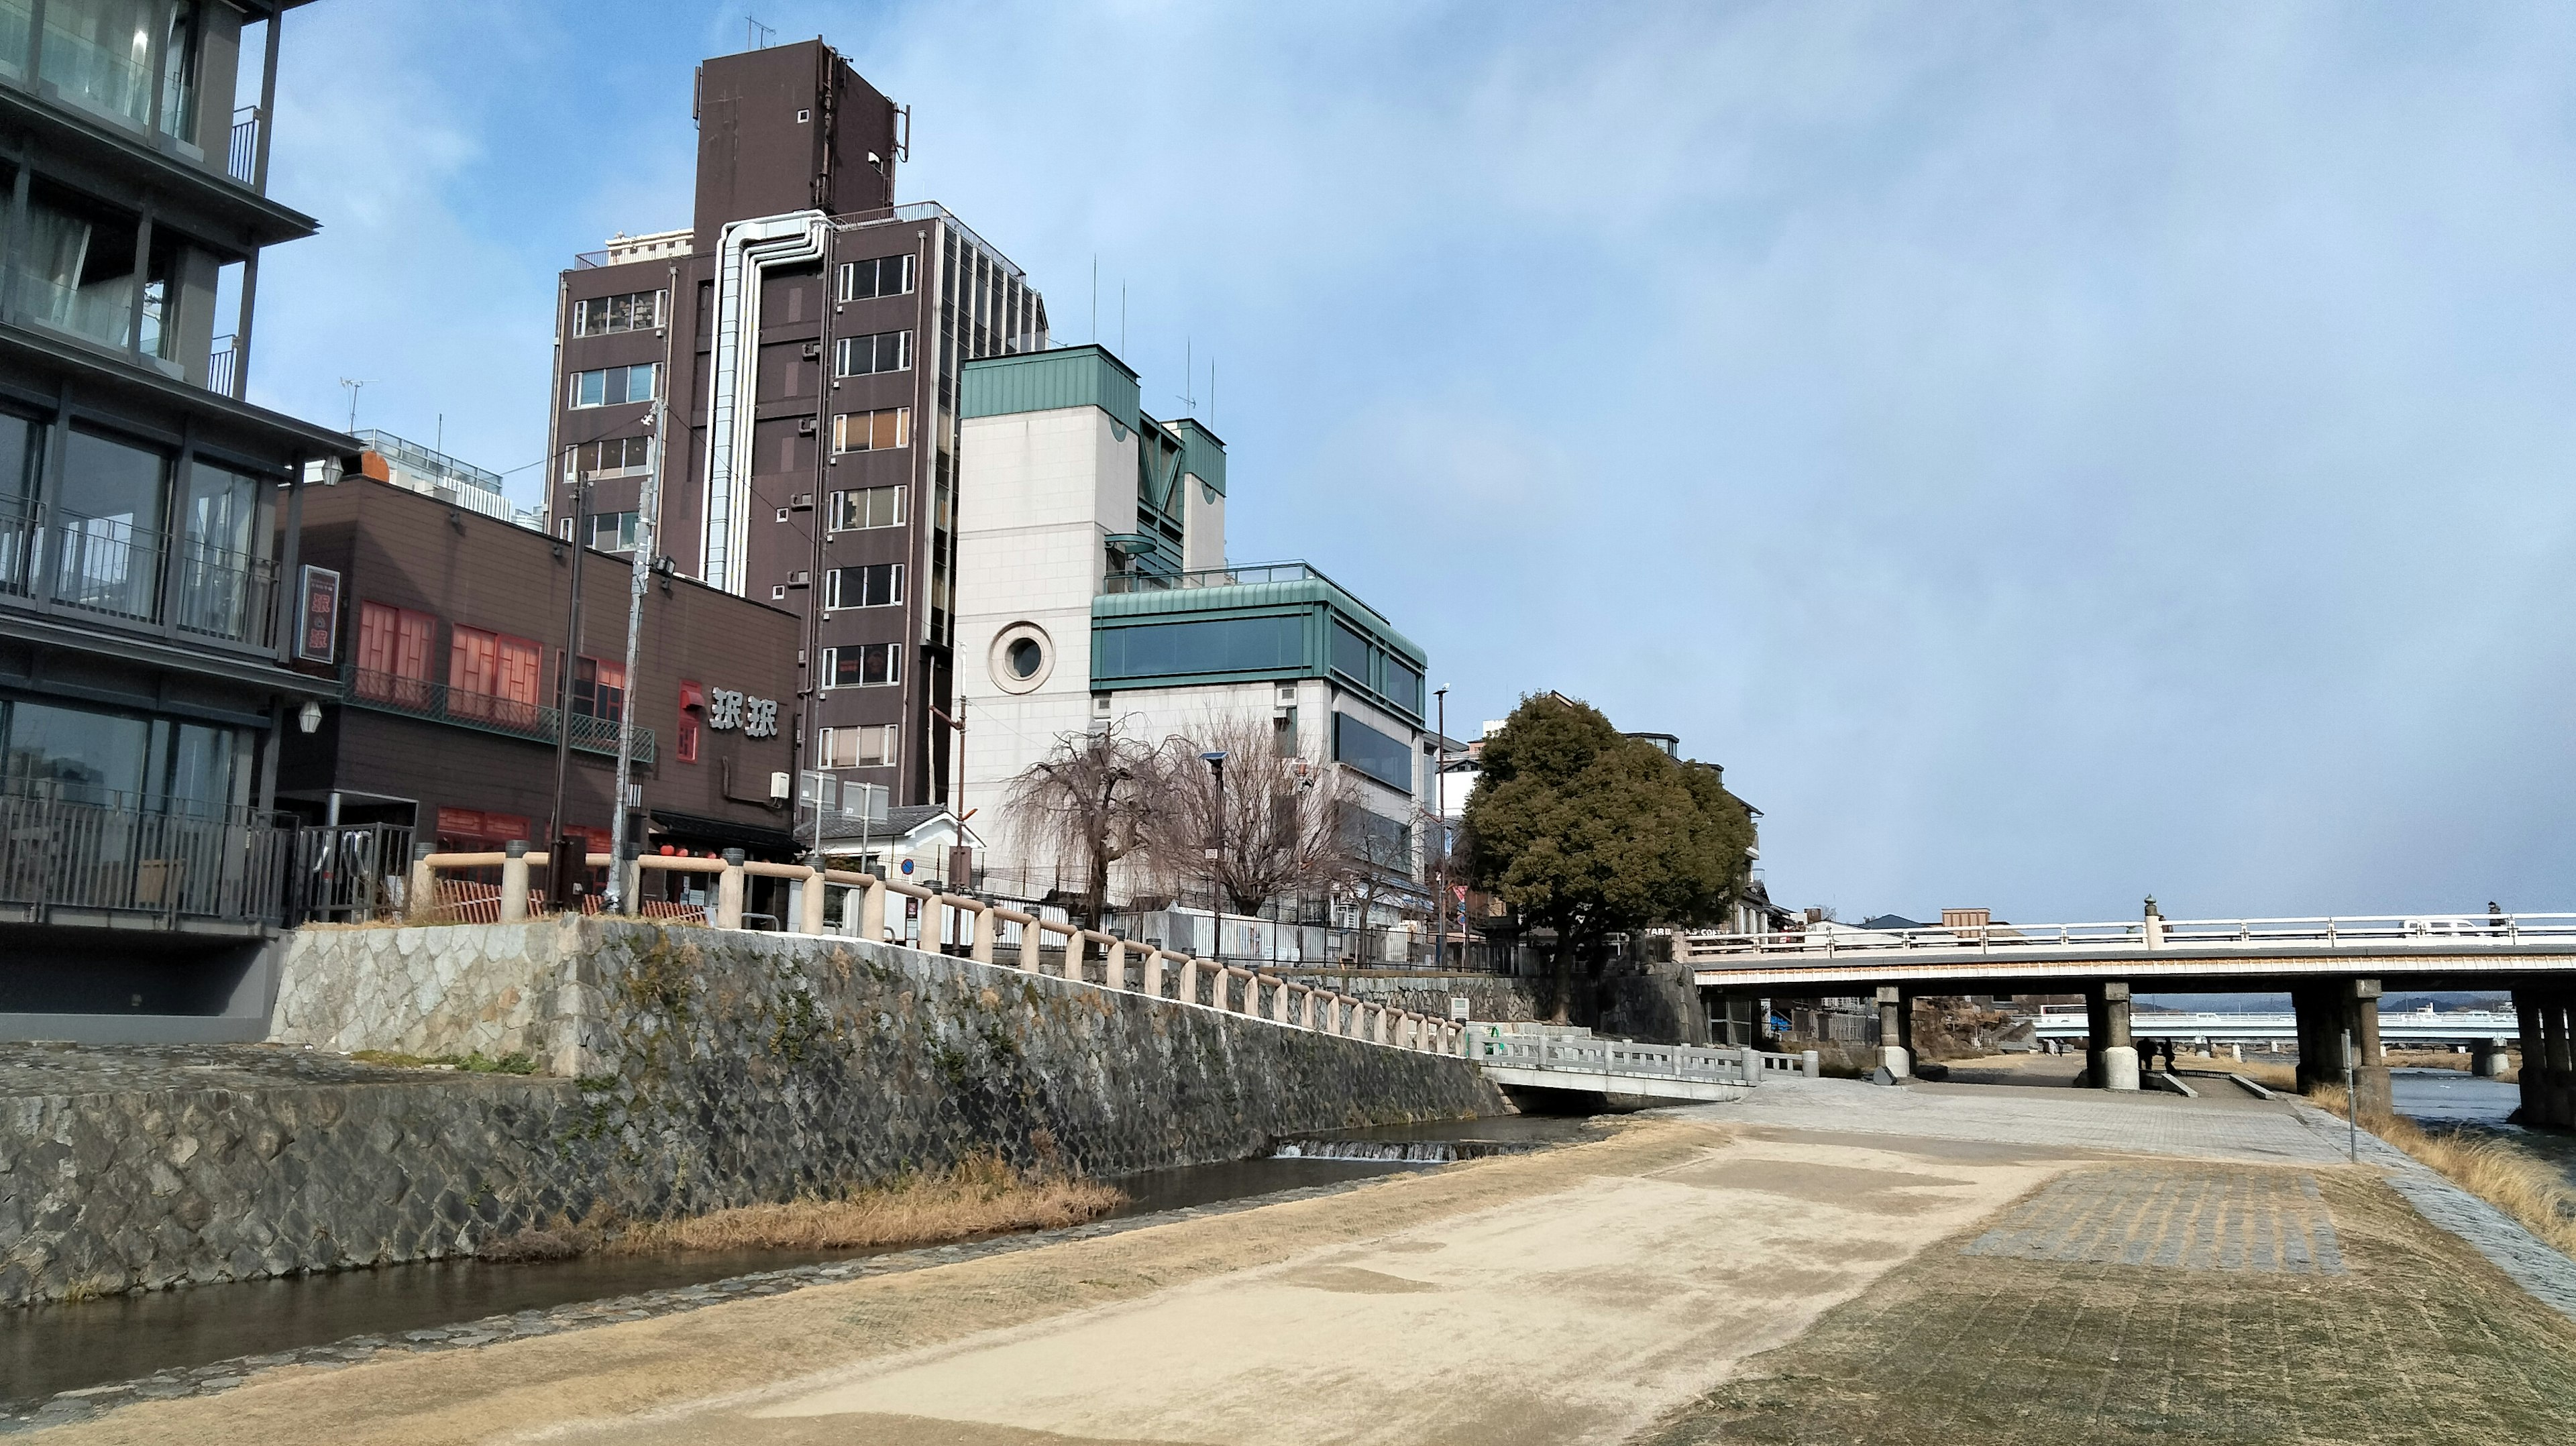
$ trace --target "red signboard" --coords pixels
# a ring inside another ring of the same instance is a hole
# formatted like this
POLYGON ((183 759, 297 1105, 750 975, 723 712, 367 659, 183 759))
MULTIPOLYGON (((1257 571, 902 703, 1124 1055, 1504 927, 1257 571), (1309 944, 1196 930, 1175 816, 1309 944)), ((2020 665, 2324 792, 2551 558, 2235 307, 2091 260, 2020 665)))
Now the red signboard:
POLYGON ((337 623, 339 612, 341 577, 336 571, 308 565, 301 569, 300 625, 296 656, 302 661, 328 664, 336 662, 337 623))
POLYGON ((437 809, 436 826, 438 836, 464 842, 497 844, 530 839, 527 818, 520 816, 449 807, 437 809))

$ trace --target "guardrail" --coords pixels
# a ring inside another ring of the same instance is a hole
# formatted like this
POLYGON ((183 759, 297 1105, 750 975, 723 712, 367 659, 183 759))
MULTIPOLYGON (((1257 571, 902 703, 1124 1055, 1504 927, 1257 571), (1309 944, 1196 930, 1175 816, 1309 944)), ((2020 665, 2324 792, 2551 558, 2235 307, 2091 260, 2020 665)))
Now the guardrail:
POLYGON ((1680 941, 1684 963, 1755 954, 1821 957, 1900 951, 1985 955, 2137 949, 2238 949, 2387 946, 2444 949, 2576 944, 2576 913, 2405 915, 2219 920, 2168 920, 2151 916, 2142 920, 2037 925, 2007 924, 1891 930, 1684 935, 1680 941))
POLYGON ((1767 1053, 1753 1048, 1642 1044, 1628 1041, 1505 1033, 1472 1038, 1471 1058, 1495 1067, 1747 1086, 1756 1086, 1766 1073, 1816 1078, 1820 1073, 1820 1059, 1814 1051, 1799 1055, 1767 1053))
POLYGON ((55 799, 0 796, 0 913, 44 923, 54 910, 85 910, 248 923, 276 923, 295 835, 275 826, 269 817, 232 809, 205 816, 55 799))
MULTIPOLYGON (((644 855, 627 860, 621 895, 631 909, 650 910, 642 898, 645 874, 655 872, 715 875, 710 927, 740 929, 748 879, 768 876, 801 884, 800 909, 788 932, 828 937, 828 890, 845 889, 842 937, 887 942, 888 896, 920 900, 924 937, 937 933, 946 913, 953 914, 971 960, 1047 975, 1046 954, 1059 955, 1053 978, 1216 1009, 1277 1024, 1411 1051, 1463 1055, 1468 1032, 1459 1024, 1296 983, 1253 969, 1198 958, 1053 921, 992 903, 860 872, 754 861, 731 849, 721 859, 644 855)), ((416 922, 451 921, 511 923, 527 920, 537 906, 529 872, 549 866, 547 857, 514 843, 501 852, 417 854, 406 888, 416 922), (464 900, 443 872, 500 869, 500 884, 479 886, 464 900)), ((607 853, 590 853, 584 866, 605 869, 616 861, 607 853)))

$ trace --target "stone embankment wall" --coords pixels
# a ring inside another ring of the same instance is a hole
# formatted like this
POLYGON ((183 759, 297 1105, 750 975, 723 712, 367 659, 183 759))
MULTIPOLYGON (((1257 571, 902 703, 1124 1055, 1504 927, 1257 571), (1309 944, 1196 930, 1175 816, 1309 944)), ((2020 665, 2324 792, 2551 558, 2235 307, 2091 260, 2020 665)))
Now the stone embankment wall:
POLYGON ((1095 1175, 1243 1157, 1280 1135, 1500 1111, 1502 1100, 1470 1061, 1380 1047, 1220 1011, 890 946, 597 919, 527 925, 328 931, 298 939, 281 997, 279 1033, 300 1048, 254 1047, 137 1065, 132 1054, 0 1068, 0 1303, 471 1254, 525 1226, 555 1219, 650 1219, 844 1188, 993 1148, 1020 1165, 1057 1164, 1095 1175), (323 1048, 531 1054, 557 1074, 507 1079, 369 1068, 320 1054, 323 1048))

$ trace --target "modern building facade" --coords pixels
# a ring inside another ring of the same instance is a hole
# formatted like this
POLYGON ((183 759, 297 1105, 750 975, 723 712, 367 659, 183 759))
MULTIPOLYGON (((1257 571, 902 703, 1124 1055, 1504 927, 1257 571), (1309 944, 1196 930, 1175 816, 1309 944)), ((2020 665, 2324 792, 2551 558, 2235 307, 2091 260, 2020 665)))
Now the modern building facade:
POLYGON ((1377 611, 1306 563, 1226 565, 1226 448, 1196 420, 1159 421, 1141 411, 1136 374, 1105 348, 1082 346, 971 361, 964 367, 956 688, 969 720, 968 815, 1000 874, 1026 876, 1047 867, 1014 839, 995 808, 1011 781, 1065 741, 1106 723, 1152 746, 1171 736, 1208 738, 1226 721, 1257 720, 1280 751, 1348 775, 1353 847, 1385 875, 1387 907, 1419 902, 1420 823, 1434 771, 1425 747, 1425 654, 1377 611))
POLYGON ((713 589, 792 610, 802 618, 799 683, 787 725, 802 767, 889 789, 896 806, 945 803, 949 799, 955 655, 960 366, 970 359, 1043 350, 1048 332, 1045 305, 1020 270, 937 204, 895 204, 895 167, 908 151, 909 117, 821 42, 803 42, 708 60, 697 73, 697 210, 690 228, 616 239, 562 274, 549 523, 559 537, 581 532, 603 546, 635 546, 656 467, 662 482, 654 554, 713 589), (655 402, 668 403, 667 439, 653 437, 655 402))
POLYGON ((368 452, 358 472, 308 491, 301 556, 339 576, 338 655, 304 662, 333 700, 314 731, 290 735, 282 758, 278 804, 312 823, 391 823, 444 850, 487 851, 571 833, 597 853, 610 847, 619 722, 631 708, 639 844, 700 854, 739 847, 757 859, 793 856, 782 705, 793 685, 796 617, 668 574, 654 579, 642 601, 635 676, 624 665, 631 572, 623 559, 593 550, 583 558, 579 635, 571 631, 573 544, 381 479, 384 453, 368 452), (553 831, 559 729, 570 729, 560 828, 553 831), (556 698, 568 642, 572 647, 570 699, 556 698))
POLYGON ((314 233, 318 223, 265 194, 282 4, 256 0, 8 0, 0 5, 0 178, 8 185, 0 284, 0 967, 0 1035, 70 1038, 256 1039, 265 1028, 264 961, 288 845, 270 823, 281 737, 299 727, 318 689, 290 665, 311 644, 306 604, 330 611, 334 580, 300 563, 295 544, 305 463, 355 453, 353 439, 244 402, 261 250, 314 233), (246 73, 258 76, 256 105, 234 108, 246 73), (219 291, 239 297, 230 315, 218 315, 219 291))

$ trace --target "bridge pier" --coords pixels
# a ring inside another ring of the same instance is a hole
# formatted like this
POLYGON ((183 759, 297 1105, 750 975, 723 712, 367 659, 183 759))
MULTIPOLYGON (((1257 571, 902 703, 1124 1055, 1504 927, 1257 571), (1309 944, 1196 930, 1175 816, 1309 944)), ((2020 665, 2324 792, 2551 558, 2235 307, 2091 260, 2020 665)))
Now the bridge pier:
POLYGON ((1909 1078, 1912 1072, 1910 1005, 1900 988, 1893 986, 1879 986, 1874 993, 1880 1016, 1880 1065, 1895 1079, 1909 1078))
POLYGON ((2521 1021, 2522 1063, 2519 1076, 2522 1106, 2517 1115, 2521 1124, 2576 1129, 2576 1056, 2576 1038, 2571 1038, 2571 996, 2559 989, 2525 988, 2515 990, 2515 1002, 2521 1021))
POLYGON ((2380 1040, 2379 1001, 2383 990, 2378 978, 2355 978, 2346 986, 2348 1014, 2352 1038, 2358 1057, 2354 1064, 2353 1078, 2359 1113, 2385 1116, 2393 1113, 2392 1085, 2380 1040))

